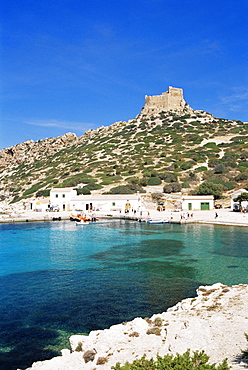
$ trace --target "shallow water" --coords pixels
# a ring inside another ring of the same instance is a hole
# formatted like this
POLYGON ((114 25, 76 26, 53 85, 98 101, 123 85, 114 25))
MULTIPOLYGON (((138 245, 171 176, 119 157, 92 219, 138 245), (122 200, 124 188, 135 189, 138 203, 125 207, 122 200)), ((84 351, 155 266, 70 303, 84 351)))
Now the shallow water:
POLYGON ((138 316, 146 317, 163 311, 184 298, 194 296, 196 288, 201 284, 212 284, 219 281, 229 285, 248 282, 248 237, 248 229, 236 227, 225 227, 210 225, 156 225, 127 221, 111 221, 100 224, 77 226, 72 222, 7 224, 0 225, 1 240, 0 253, 0 370, 7 370, 29 367, 32 362, 49 358, 59 354, 60 349, 68 347, 68 337, 73 334, 86 333, 95 329, 102 329, 138 316))

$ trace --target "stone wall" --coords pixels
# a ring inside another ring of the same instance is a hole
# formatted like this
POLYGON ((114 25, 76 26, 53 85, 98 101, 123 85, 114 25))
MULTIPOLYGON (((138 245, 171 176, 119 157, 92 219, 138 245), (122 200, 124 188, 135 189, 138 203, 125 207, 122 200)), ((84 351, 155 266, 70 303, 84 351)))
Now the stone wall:
POLYGON ((163 92, 161 95, 145 96, 145 105, 142 110, 142 114, 150 114, 157 113, 163 111, 168 111, 170 110, 175 111, 179 111, 183 110, 186 106, 187 105, 183 97, 183 89, 179 88, 171 87, 169 87, 167 92, 163 92))

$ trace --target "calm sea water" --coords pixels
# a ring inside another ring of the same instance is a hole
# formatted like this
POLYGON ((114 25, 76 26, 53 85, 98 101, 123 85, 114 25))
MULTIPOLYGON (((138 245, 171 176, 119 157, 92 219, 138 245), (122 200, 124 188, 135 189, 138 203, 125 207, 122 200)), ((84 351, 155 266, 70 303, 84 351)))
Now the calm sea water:
POLYGON ((29 367, 34 361, 47 359, 60 354, 61 348, 69 348, 68 337, 73 334, 86 333, 95 329, 102 329, 138 316, 144 317, 164 311, 184 298, 194 296, 196 288, 201 284, 212 284, 218 281, 229 285, 248 282, 248 228, 224 227, 209 225, 151 225, 144 223, 111 220, 105 223, 88 225, 81 227, 72 222, 5 224, 0 225, 1 240, 0 253, 0 370, 7 370, 29 367))

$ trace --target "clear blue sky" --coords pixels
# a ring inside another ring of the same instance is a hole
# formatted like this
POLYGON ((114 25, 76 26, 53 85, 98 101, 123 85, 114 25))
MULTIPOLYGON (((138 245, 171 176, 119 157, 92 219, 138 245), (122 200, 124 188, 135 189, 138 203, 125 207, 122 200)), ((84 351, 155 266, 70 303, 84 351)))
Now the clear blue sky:
POLYGON ((134 118, 140 111, 144 103, 144 95, 161 94, 170 86, 183 88, 185 100, 195 109, 203 109, 218 117, 248 121, 248 0, 62 0, 1 0, 1 116, 0 149, 31 139, 36 140, 59 136, 69 131, 81 135, 88 129, 94 129, 102 125, 107 126, 117 121, 134 118))

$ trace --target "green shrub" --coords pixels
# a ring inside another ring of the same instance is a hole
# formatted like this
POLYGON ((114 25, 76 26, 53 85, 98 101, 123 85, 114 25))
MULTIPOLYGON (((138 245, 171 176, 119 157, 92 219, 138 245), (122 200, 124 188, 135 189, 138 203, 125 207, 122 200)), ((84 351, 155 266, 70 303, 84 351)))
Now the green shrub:
POLYGON ((222 174, 227 172, 227 167, 222 163, 218 164, 217 164, 214 169, 214 173, 217 174, 222 174))
POLYGON ((238 184, 236 182, 232 181, 225 181, 225 177, 216 176, 212 176, 211 178, 210 176, 209 182, 211 182, 215 184, 219 184, 223 186, 223 190, 225 190, 225 191, 234 189, 238 184))
POLYGON ((65 178, 69 176, 70 173, 68 172, 66 172, 62 174, 61 177, 61 178, 65 178))
POLYGON ((15 203, 24 198, 18 196, 17 194, 10 203, 11 204, 15 203))
POLYGON ((163 193, 159 192, 156 192, 151 194, 153 201, 159 201, 162 197, 163 199, 163 193))
POLYGON ((242 201, 248 201, 248 194, 246 193, 242 193, 234 199, 234 202, 239 202, 241 204, 242 201))
POLYGON ((122 185, 115 187, 111 188, 109 192, 109 194, 133 194, 137 192, 137 191, 141 192, 145 192, 143 188, 137 185, 131 184, 129 185, 122 185))
POLYGON ((235 180, 239 182, 242 181, 243 181, 248 179, 248 172, 244 172, 242 173, 241 173, 235 177, 235 180))
POLYGON ((208 168, 204 166, 200 166, 200 167, 195 168, 195 172, 200 172, 209 170, 208 169, 208 168))
POLYGON ((190 184, 186 181, 182 183, 182 188, 190 188, 190 184))
POLYGON ((182 187, 181 188, 181 184, 178 182, 173 182, 175 183, 166 184, 163 189, 163 192, 166 193, 171 193, 180 192, 182 187))
POLYGON ((23 195, 24 197, 28 195, 33 194, 33 193, 38 191, 42 186, 42 183, 40 183, 33 185, 33 186, 25 191, 24 191, 23 195))
POLYGON ((160 145, 164 143, 164 140, 162 139, 160 139, 155 142, 156 145, 160 145))
POLYGON ((78 174, 66 179, 61 183, 60 187, 73 187, 78 186, 76 185, 83 183, 83 184, 87 184, 97 181, 89 175, 87 176, 83 174, 78 174))
POLYGON ((93 183, 89 183, 88 185, 87 183, 87 188, 91 190, 98 190, 102 188, 103 187, 99 184, 93 183))
POLYGON ((158 177, 150 177, 149 179, 148 177, 148 181, 147 184, 150 185, 160 185, 162 182, 160 178, 158 177))
POLYGON ((122 178, 123 177, 117 178, 117 176, 112 176, 114 177, 103 177, 102 180, 104 180, 100 183, 101 187, 103 185, 109 185, 117 182, 121 180, 122 178))
MULTIPOLYGON (((242 351, 243 353, 245 358, 248 359, 248 349, 244 351, 242 351)), ((248 334, 245 333, 246 340, 248 341, 248 334)))
POLYGON ((217 199, 221 197, 223 190, 223 186, 220 184, 216 184, 212 182, 208 182, 206 181, 204 182, 198 186, 196 193, 198 195, 213 195, 215 199, 217 199))
POLYGON ((50 195, 50 189, 43 189, 45 190, 40 190, 36 193, 36 197, 42 197, 42 196, 46 197, 50 195))
POLYGON ((68 179, 64 181, 63 181, 61 185, 61 187, 72 187, 76 186, 80 183, 81 183, 80 179, 68 179))
POLYGON ((145 146, 143 145, 145 144, 139 144, 135 145, 134 149, 137 151, 138 151, 145 146))
POLYGON ((77 190, 77 195, 90 195, 91 193, 90 188, 89 190, 88 186, 85 186, 83 187, 75 190, 77 190))
POLYGON ((183 171, 190 169, 195 163, 192 161, 187 161, 186 163, 186 161, 182 163, 181 164, 180 166, 183 171))
POLYGON ((211 159, 210 159, 208 163, 209 168, 210 167, 214 167, 218 165, 219 164, 219 160, 215 158, 211 159))
POLYGON ((147 186, 148 182, 148 177, 142 177, 144 178, 140 179, 139 184, 141 186, 147 186))
POLYGON ((218 365, 214 364, 209 364, 209 356, 203 351, 195 351, 191 356, 188 349, 183 355, 178 354, 174 356, 169 354, 162 357, 158 355, 156 359, 146 359, 145 355, 140 359, 135 360, 131 364, 127 362, 123 367, 118 363, 115 365, 114 370, 173 370, 171 369, 180 370, 193 370, 197 369, 202 370, 229 370, 230 368, 227 363, 226 359, 222 361, 222 363, 218 365))
POLYGON ((239 167, 240 166, 247 168, 248 166, 248 161, 242 161, 239 163, 239 167))
POLYGON ((212 149, 217 147, 218 148, 216 143, 214 142, 210 142, 206 143, 203 147, 208 148, 212 148, 212 149))
POLYGON ((130 183, 131 184, 138 184, 140 180, 138 177, 128 177, 130 178, 126 178, 126 181, 130 183))
POLYGON ((169 183, 176 182, 178 181, 177 175, 173 173, 167 172, 169 173, 160 174, 159 177, 163 180, 169 183))

